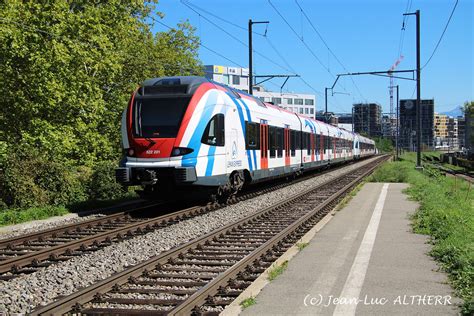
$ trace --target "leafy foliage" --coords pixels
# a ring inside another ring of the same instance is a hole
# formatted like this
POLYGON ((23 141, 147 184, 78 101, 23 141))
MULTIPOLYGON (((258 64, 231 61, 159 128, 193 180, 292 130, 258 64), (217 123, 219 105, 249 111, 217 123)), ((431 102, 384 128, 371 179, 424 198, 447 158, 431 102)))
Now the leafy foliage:
POLYGON ((81 177, 77 170, 70 168, 59 161, 47 159, 40 153, 36 151, 27 153, 17 152, 11 152, 8 157, 3 174, 1 176, 2 189, 1 194, 2 200, 8 205, 19 208, 37 207, 48 205, 63 205, 80 201, 87 198, 84 185, 80 182, 81 177))
POLYGON ((106 185, 105 181, 114 181, 110 174, 99 175, 98 170, 103 170, 103 162, 112 165, 120 159, 120 118, 132 91, 146 78, 170 75, 200 74, 202 67, 198 58, 199 39, 194 35, 195 30, 186 22, 164 32, 153 33, 149 22, 161 17, 161 13, 155 13, 156 0, 151 2, 114 0, 108 1, 65 1, 57 0, 42 2, 12 0, 3 2, 0 8, 0 78, 2 83, 0 87, 0 186, 4 203, 17 207, 66 204, 90 198, 115 198, 119 192, 114 184, 106 185))
POLYGON ((0 211, 0 226, 15 224, 33 220, 39 220, 48 218, 54 216, 59 216, 64 215, 68 213, 68 210, 64 207, 47 206, 43 207, 36 207, 25 209, 11 209, 0 211))
POLYGON ((376 147, 380 152, 389 153, 393 151, 394 149, 393 143, 391 139, 380 137, 376 137, 378 138, 374 138, 375 143, 376 147))
POLYGON ((116 163, 112 161, 104 161, 99 163, 95 166, 92 174, 90 183, 89 194, 90 198, 95 200, 116 199, 120 198, 127 191, 119 184, 115 181, 115 177, 114 170, 116 166, 116 163))

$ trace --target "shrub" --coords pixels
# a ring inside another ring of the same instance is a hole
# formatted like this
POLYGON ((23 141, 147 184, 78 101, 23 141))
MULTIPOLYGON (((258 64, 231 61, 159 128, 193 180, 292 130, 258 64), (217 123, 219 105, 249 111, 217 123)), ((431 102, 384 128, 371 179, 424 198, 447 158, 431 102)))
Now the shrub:
POLYGON ((112 161, 104 161, 97 164, 96 165, 93 170, 89 187, 89 195, 91 199, 99 200, 114 199, 120 198, 124 196, 127 190, 115 181, 115 167, 118 165, 112 161))
POLYGON ((80 182, 74 169, 66 164, 53 160, 45 155, 35 151, 29 151, 25 153, 19 151, 9 152, 4 165, 3 173, 0 174, 2 186, 1 198, 10 207, 22 208, 35 207, 49 205, 64 205, 86 199, 86 193, 84 184, 80 182))
POLYGON ((68 213, 68 210, 66 208, 62 207, 44 206, 46 207, 39 207, 29 208, 25 210, 23 209, 14 209, 0 210, 0 226, 9 225, 20 223, 27 221, 44 219, 50 217, 63 215, 68 213))

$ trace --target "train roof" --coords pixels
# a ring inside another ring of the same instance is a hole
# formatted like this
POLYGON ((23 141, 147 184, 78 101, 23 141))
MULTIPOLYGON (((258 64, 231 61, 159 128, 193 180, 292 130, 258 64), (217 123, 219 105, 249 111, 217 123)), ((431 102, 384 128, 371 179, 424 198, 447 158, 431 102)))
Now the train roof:
POLYGON ((171 77, 161 77, 148 79, 143 82, 138 92, 142 95, 153 94, 157 92, 162 93, 184 94, 193 95, 196 90, 204 83, 210 83, 225 89, 237 97, 246 99, 250 99, 255 102, 258 106, 271 110, 275 110, 299 117, 301 121, 308 120, 316 124, 321 128, 326 128, 330 134, 349 138, 357 135, 361 141, 369 143, 375 143, 371 139, 350 131, 340 128, 301 114, 294 113, 270 103, 265 103, 258 98, 243 91, 235 89, 226 85, 219 83, 207 78, 198 76, 175 76, 171 77))

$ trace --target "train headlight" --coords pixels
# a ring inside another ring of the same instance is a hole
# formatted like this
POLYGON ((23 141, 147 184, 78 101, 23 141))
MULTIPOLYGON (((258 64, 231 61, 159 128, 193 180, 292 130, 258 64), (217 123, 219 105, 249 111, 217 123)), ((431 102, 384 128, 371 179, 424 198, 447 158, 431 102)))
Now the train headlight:
POLYGON ((174 147, 171 153, 172 158, 173 157, 176 156, 180 156, 188 154, 193 152, 194 150, 192 148, 178 147, 174 147))
POLYGON ((133 148, 129 148, 128 151, 128 156, 134 156, 135 154, 135 152, 133 148))

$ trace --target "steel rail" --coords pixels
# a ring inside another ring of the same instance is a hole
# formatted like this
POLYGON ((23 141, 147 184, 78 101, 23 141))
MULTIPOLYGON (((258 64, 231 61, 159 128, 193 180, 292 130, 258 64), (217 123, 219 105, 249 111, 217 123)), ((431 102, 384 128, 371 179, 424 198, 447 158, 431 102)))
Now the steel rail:
POLYGON ((132 236, 143 231, 149 231, 154 228, 159 227, 166 226, 171 222, 198 215, 204 212, 200 206, 195 206, 180 211, 141 221, 100 233, 67 242, 59 245, 28 253, 6 260, 0 262, 0 273, 15 272, 22 267, 29 265, 38 266, 40 261, 49 260, 55 261, 60 260, 59 256, 64 255, 68 256, 68 253, 94 245, 98 246, 103 242, 111 243, 113 239, 123 239, 127 236, 132 236))
MULTIPOLYGON (((168 218, 178 219, 189 211, 189 209, 182 210, 155 218, 138 221, 127 224, 127 220, 131 221, 130 213, 148 210, 158 206, 165 205, 169 202, 159 202, 134 208, 130 210, 124 211, 100 218, 49 229, 3 240, 0 240, 0 257, 4 253, 11 253, 15 254, 0 259, 0 279, 8 280, 22 273, 30 273, 44 265, 42 261, 48 260, 47 265, 72 257, 71 253, 86 249, 91 252, 91 245, 96 249, 115 240, 121 240, 127 231, 129 237, 137 233, 142 233, 141 228, 148 232, 155 228, 161 228, 172 222, 168 218), (117 225, 117 228, 109 228, 105 231, 94 234, 84 233, 84 237, 74 239, 68 242, 63 242, 55 246, 47 245, 39 246, 43 249, 28 251, 16 250, 14 248, 34 242, 46 242, 52 238, 68 238, 67 234, 72 233, 81 234, 83 229, 101 228, 104 224, 117 225), (156 221, 168 221, 157 226, 156 221), (124 222, 113 222, 122 220, 124 222)), ((203 205, 198 212, 186 217, 187 218, 199 215, 209 211, 215 210, 234 203, 302 181, 314 176, 314 172, 310 171, 306 176, 301 177, 290 183, 273 183, 262 188, 258 186, 224 203, 219 203, 203 205)), ((318 175, 322 175, 334 169, 319 171, 318 175)), ((337 168, 346 164, 337 164, 337 168)), ((194 206, 196 211, 200 206, 194 206)))
MULTIPOLYGON (((233 231, 237 231, 246 223, 252 223, 277 210, 289 207, 296 201, 312 192, 316 192, 323 187, 330 186, 339 180, 344 177, 354 177, 353 172, 348 172, 343 175, 325 183, 306 189, 304 192, 296 193, 286 200, 276 203, 240 220, 208 233, 187 243, 165 252, 133 267, 127 269, 108 278, 43 307, 38 307, 31 315, 54 315, 66 313, 72 310, 82 313, 81 312, 82 305, 94 299, 98 294, 108 292, 132 279, 137 277, 148 271, 164 265, 175 260, 185 253, 190 250, 197 249, 200 245, 211 244, 218 236, 222 237, 224 233, 229 233, 233 231)), ((213 282, 190 296, 192 299, 185 304, 179 304, 173 312, 176 314, 193 309, 202 302, 203 297, 208 293, 214 291, 217 283, 213 282)), ((365 173, 343 187, 346 190, 337 190, 338 194, 334 194, 331 196, 339 196, 360 181, 368 172, 363 172, 365 173)), ((224 279, 227 280, 238 270, 233 263, 230 272, 226 272, 217 278, 220 280, 224 279)), ((378 164, 387 158, 380 158, 368 164, 374 164, 369 172, 373 171, 378 164)), ((268 248, 270 244, 267 242, 258 248, 258 253, 268 248)), ((293 232, 296 226, 291 225, 283 230, 286 232, 293 232)), ((248 263, 251 260, 246 256, 240 262, 248 263)), ((327 206, 335 200, 329 201, 326 196, 326 201, 323 205, 327 206)), ((280 242, 283 235, 279 234, 280 237, 273 237, 272 240, 278 239, 280 242)), ((299 221, 300 225, 302 221, 312 216, 307 215, 299 221)), ((257 254, 256 250, 252 252, 252 258, 257 254)), ((152 311, 155 313, 160 313, 160 311, 152 311)), ((87 309, 82 312, 87 313, 87 309)), ((142 310, 139 312, 146 312, 142 310)))
MULTIPOLYGON (((259 260, 269 251, 289 236, 296 233, 298 229, 312 218, 319 215, 326 208, 339 198, 347 193, 364 178, 374 171, 379 166, 380 159, 369 169, 329 197, 328 199, 317 206, 309 213, 305 215, 266 242, 229 269, 222 273, 201 289, 189 297, 182 303, 172 310, 168 315, 189 315, 193 313, 199 314, 204 312, 200 310, 200 306, 204 305, 209 299, 217 294, 222 286, 226 286, 231 279, 235 279, 239 273, 244 272, 254 262, 259 260)), ((328 208, 327 212, 331 211, 328 208)))
MULTIPOLYGON (((103 217, 90 219, 79 223, 74 223, 43 230, 22 235, 5 239, 0 239, 0 249, 7 248, 13 246, 22 244, 29 241, 37 240, 41 238, 46 238, 79 228, 85 228, 89 226, 96 225, 100 225, 119 218, 126 216, 131 213, 137 211, 145 210, 149 208, 160 206, 164 204, 163 202, 158 202, 137 207, 111 214, 103 217)), ((109 213, 112 211, 107 209, 103 211, 105 213, 109 213)), ((101 211, 99 209, 97 212, 101 212, 101 211)))

